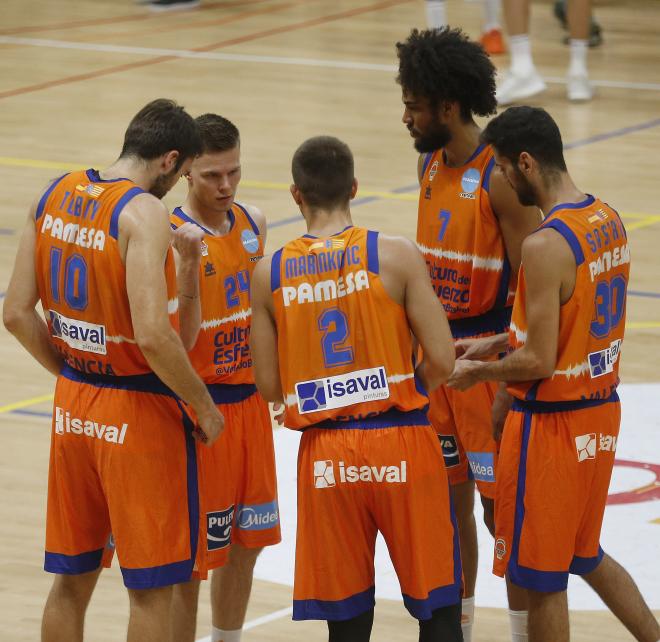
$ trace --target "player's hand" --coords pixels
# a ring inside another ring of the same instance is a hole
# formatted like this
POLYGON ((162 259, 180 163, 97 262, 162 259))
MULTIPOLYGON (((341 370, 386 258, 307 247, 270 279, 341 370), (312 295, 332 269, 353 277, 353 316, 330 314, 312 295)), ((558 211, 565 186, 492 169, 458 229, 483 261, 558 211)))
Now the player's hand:
POLYGON ((475 338, 461 339, 455 342, 456 358, 464 360, 480 360, 492 355, 492 343, 489 336, 484 338, 475 338))
POLYGON ((222 433, 224 430, 224 417, 213 403, 211 402, 200 411, 196 409, 197 423, 192 436, 203 443, 207 446, 211 446, 222 433))
POLYGON ((462 391, 466 390, 476 384, 479 380, 477 375, 477 371, 481 364, 481 362, 460 359, 455 361, 455 366, 453 371, 446 383, 450 387, 462 391))
POLYGON ((282 403, 273 403, 273 411, 274 415, 273 416, 275 420, 279 426, 283 426, 284 424, 285 405, 282 403))
POLYGON ((491 411, 491 416, 493 436, 494 440, 498 442, 501 440, 503 430, 505 422, 513 401, 513 397, 506 390, 505 386, 499 386, 494 399, 491 411))
POLYGON ((187 222, 173 231, 173 245, 182 260, 199 261, 202 255, 202 245, 204 237, 204 232, 198 225, 187 222))

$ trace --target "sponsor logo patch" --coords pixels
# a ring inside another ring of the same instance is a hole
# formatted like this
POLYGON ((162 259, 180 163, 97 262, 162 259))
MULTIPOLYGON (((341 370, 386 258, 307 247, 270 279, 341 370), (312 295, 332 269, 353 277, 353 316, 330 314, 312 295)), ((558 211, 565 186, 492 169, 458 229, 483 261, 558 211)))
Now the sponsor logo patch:
POLYGON ((55 407, 54 420, 55 424, 54 428, 57 435, 63 435, 67 433, 75 435, 83 435, 93 438, 120 445, 124 443, 125 438, 128 427, 128 423, 124 423, 120 426, 107 424, 87 419, 72 417, 70 412, 59 407, 55 407))
POLYGON ((474 479, 478 481, 491 482, 495 482, 494 461, 494 457, 493 453, 485 452, 467 452, 468 461, 473 475, 474 479))
POLYGON ((455 436, 453 435, 438 435, 442 448, 445 465, 447 468, 455 466, 460 463, 460 455, 455 436))
POLYGON ((612 372, 619 356, 622 340, 618 339, 611 343, 609 347, 597 352, 589 353, 588 359, 591 378, 596 378, 612 372))
POLYGON ((256 505, 240 505, 237 509, 237 528, 244 530, 265 530, 275 527, 279 522, 279 514, 277 502, 273 501, 268 503, 256 505))
POLYGON ((597 444, 596 439, 596 433, 590 433, 575 437, 575 440, 578 462, 596 458, 596 448, 597 444))
POLYGON ((69 318, 53 310, 49 310, 50 324, 52 336, 62 340, 70 347, 82 351, 105 355, 107 353, 106 346, 106 333, 105 326, 77 320, 69 318))
POLYGON ((232 527, 235 509, 234 505, 224 510, 211 512, 207 513, 207 548, 209 551, 222 549, 226 547, 230 544, 232 527))
POLYGON ((337 483, 356 483, 360 482, 371 483, 407 483, 407 461, 403 460, 395 465, 382 465, 378 466, 364 465, 359 466, 347 464, 343 461, 337 462, 338 480, 335 476, 335 469, 333 460, 320 460, 314 462, 314 476, 315 488, 319 489, 335 487, 337 483))
POLYGON ((476 198, 472 195, 477 191, 481 179, 481 175, 478 169, 474 168, 468 168, 463 174, 461 181, 462 192, 459 197, 471 199, 476 198))
POLYGON ((241 240, 244 248, 248 253, 253 254, 257 252, 259 248, 259 242, 258 238, 254 232, 250 229, 244 229, 241 234, 241 240))
POLYGON ((314 473, 314 484, 317 489, 333 487, 336 485, 333 462, 330 460, 319 460, 314 462, 313 475, 314 473))
POLYGON ((296 393, 299 412, 303 414, 338 408, 365 402, 389 398, 389 390, 385 368, 381 367, 361 370, 310 381, 296 383, 296 393))

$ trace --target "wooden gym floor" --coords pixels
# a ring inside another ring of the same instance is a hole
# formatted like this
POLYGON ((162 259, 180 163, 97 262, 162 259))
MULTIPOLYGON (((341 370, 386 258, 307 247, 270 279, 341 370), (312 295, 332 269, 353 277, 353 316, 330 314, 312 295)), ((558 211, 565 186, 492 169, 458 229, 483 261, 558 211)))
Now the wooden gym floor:
MULTIPOLYGON (((238 197, 261 207, 270 220, 269 251, 303 231, 302 222, 288 194, 290 157, 298 144, 311 135, 330 133, 345 139, 355 152, 360 191, 354 205, 355 223, 414 237, 416 210, 416 157, 401 118, 400 90, 395 83, 395 42, 425 22, 422 0, 203 0, 200 10, 158 16, 127 0, 4 0, 0 17, 0 294, 7 285, 18 237, 30 202, 48 179, 74 167, 104 167, 117 156, 125 127, 135 111, 159 95, 177 99, 195 115, 212 110, 230 118, 241 128, 244 178, 238 197)), ((656 358, 660 334, 660 297, 659 274, 660 212, 657 195, 660 136, 660 4, 643 0, 596 1, 596 14, 604 29, 605 44, 588 55, 598 94, 591 104, 569 105, 562 82, 569 54, 548 3, 533 3, 532 31, 535 60, 550 84, 547 92, 529 102, 549 109, 562 128, 569 167, 579 186, 609 202, 622 213, 628 228, 633 260, 622 376, 627 383, 660 381, 656 358)), ((3 438, 0 450, 0 640, 38 640, 40 614, 52 578, 41 571, 49 433, 48 411, 54 380, 38 367, 7 333, 0 328, 0 430, 3 438)), ((290 587, 256 580, 247 620, 253 624, 245 640, 324 640, 326 631, 320 623, 292 623, 286 614, 291 598, 290 587)), ((102 576, 87 617, 87 639, 99 642, 124 639, 128 603, 116 567, 102 576)), ((414 640, 416 626, 398 602, 378 601, 374 641, 414 640)), ((595 642, 629 639, 607 612, 573 612, 573 639, 595 642)), ((477 608, 474 642, 508 641, 506 611, 477 608)), ((449 21, 476 37, 479 33, 481 11, 479 3, 448 0, 449 21)), ((199 637, 206 635, 209 618, 208 592, 204 589, 199 616, 199 637)), ((165 200, 170 207, 182 202, 184 185, 179 185, 165 200)), ((504 70, 508 57, 500 55, 495 62, 504 70)), ((658 450, 645 456, 660 463, 658 450)))

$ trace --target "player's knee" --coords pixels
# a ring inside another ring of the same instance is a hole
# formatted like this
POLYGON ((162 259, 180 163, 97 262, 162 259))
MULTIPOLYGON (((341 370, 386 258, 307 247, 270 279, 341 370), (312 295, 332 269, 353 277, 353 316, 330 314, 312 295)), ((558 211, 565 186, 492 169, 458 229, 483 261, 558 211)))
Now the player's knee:
POLYGON ((258 548, 250 548, 239 545, 233 545, 229 555, 229 565, 235 568, 239 568, 248 571, 254 568, 257 559, 263 549, 262 547, 258 548))
POLYGON ((98 572, 75 575, 57 575, 53 583, 51 591, 51 597, 57 600, 63 600, 84 608, 90 600, 97 578, 98 572))
POLYGON ((170 609, 173 587, 167 586, 165 587, 146 589, 128 589, 130 606, 132 610, 137 609, 156 609, 160 607, 170 609))
POLYGON ((446 642, 458 642, 463 640, 461 625, 461 602, 456 604, 436 609, 432 612, 432 616, 430 620, 419 621, 420 633, 419 638, 420 642, 433 642, 436 640, 442 640, 446 642))

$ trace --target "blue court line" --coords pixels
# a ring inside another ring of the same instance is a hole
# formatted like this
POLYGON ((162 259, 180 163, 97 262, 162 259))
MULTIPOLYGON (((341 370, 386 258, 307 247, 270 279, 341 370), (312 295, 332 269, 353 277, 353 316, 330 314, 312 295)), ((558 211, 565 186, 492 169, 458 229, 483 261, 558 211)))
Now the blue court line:
POLYGON ((660 293, 644 291, 628 290, 627 294, 631 296, 645 297, 648 298, 660 298, 660 293))
POLYGON ((48 418, 52 418, 52 412, 47 412, 35 411, 23 409, 17 409, 10 411, 10 414, 15 414, 31 416, 43 417, 48 418))
POLYGON ((14 234, 14 230, 9 228, 0 228, 0 235, 12 235, 14 234))
POLYGON ((632 133, 655 127, 660 125, 660 118, 657 118, 650 121, 627 127, 621 128, 600 134, 597 134, 588 138, 565 144, 564 149, 568 150, 584 146, 622 136, 632 133))

